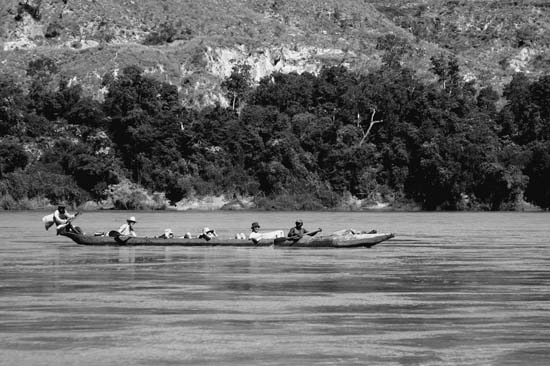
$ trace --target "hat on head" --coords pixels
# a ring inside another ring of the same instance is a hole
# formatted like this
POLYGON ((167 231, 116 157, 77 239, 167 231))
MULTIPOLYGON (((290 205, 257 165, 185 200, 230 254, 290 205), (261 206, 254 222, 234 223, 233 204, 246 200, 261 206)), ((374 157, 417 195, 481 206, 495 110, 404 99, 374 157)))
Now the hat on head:
POLYGON ((66 204, 58 204, 58 209, 63 208, 67 207, 64 205, 66 204))
POLYGON ((172 230, 168 228, 169 229, 165 229, 164 233, 167 235, 169 235, 173 234, 172 230))
POLYGON ((205 227, 204 227, 202 231, 203 234, 206 234, 210 232, 211 232, 215 231, 210 229, 211 228, 205 227))
POLYGON ((128 221, 126 222, 132 222, 137 223, 137 222, 134 216, 132 216, 126 220, 128 221))
POLYGON ((251 228, 260 228, 260 226, 258 222, 254 222, 251 224, 251 228))
POLYGON ((297 219, 295 223, 297 224, 300 223, 298 224, 303 224, 303 220, 301 219, 297 219))

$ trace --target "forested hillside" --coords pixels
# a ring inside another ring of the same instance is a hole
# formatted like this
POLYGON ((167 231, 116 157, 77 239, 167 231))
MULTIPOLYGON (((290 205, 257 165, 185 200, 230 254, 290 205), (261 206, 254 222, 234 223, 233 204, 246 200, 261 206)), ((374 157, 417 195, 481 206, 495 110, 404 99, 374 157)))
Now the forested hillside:
POLYGON ((338 207, 346 194, 372 201, 384 201, 399 205, 409 201, 420 204, 424 209, 511 209, 523 198, 542 207, 550 207, 548 177, 550 172, 549 75, 532 82, 520 73, 506 86, 504 95, 510 102, 499 112, 494 106, 500 95, 488 87, 476 92, 472 84, 461 81, 455 59, 433 58, 433 70, 439 77, 437 82, 426 84, 418 80, 412 71, 401 67, 393 55, 379 71, 367 74, 353 73, 343 67, 324 68, 317 76, 307 73, 273 74, 252 88, 247 66, 238 67, 223 84, 233 102, 229 108, 215 106, 198 111, 181 106, 176 87, 147 76, 137 67, 127 67, 116 77, 103 78, 107 93, 103 104, 84 96, 79 85, 69 86, 65 80, 54 83, 55 63, 45 59, 30 63, 28 72, 34 80, 28 93, 22 90, 16 81, 4 75, 1 81, 2 101, 0 133, 2 137, 1 186, 4 207, 17 207, 17 202, 44 197, 52 201, 69 201, 78 204, 90 199, 100 200, 114 195, 118 208, 140 208, 145 198, 136 187, 127 189, 126 196, 118 197, 111 187, 127 179, 151 191, 164 192, 170 201, 176 202, 187 196, 223 194, 258 197, 257 203, 260 207, 307 209, 338 207), (42 151, 38 159, 31 161, 23 145, 42 151))
POLYGON ((117 208, 164 208, 185 199, 222 195, 237 202, 253 198, 252 207, 272 209, 311 209, 365 207, 381 204, 398 209, 499 210, 520 208, 525 201, 543 208, 550 208, 550 98, 548 61, 548 8, 536 1, 505 2, 485 1, 311 1, 209 0, 199 4, 187 1, 105 1, 83 2, 51 1, 4 2, 0 7, 2 45, 0 71, 0 206, 6 209, 39 207, 62 201, 78 205, 91 200, 117 208))

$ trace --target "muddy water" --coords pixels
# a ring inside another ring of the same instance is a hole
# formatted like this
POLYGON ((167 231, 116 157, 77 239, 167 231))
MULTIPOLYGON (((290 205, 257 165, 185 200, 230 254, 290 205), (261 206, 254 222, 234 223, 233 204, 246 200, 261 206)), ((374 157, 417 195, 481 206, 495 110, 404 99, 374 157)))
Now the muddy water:
POLYGON ((396 238, 369 249, 177 248, 171 247, 98 248, 79 246, 42 228, 40 212, 0 212, 0 365, 520 365, 550 365, 550 215, 546 213, 268 213, 232 212, 197 213, 153 212, 87 212, 77 222, 88 232, 115 229, 126 216, 137 215, 137 231, 143 235, 159 234, 168 226, 175 232, 198 231, 203 226, 215 227, 222 236, 246 230, 252 221, 260 221, 263 230, 286 228, 300 215, 308 228, 323 227, 325 232, 348 227, 396 232, 396 238))

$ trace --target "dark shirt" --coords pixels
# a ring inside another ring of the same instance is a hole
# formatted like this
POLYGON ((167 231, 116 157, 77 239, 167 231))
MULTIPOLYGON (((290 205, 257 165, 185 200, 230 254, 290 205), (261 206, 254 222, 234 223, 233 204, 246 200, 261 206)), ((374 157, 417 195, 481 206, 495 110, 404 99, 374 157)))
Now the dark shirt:
POLYGON ((301 237, 307 233, 309 232, 304 228, 303 227, 299 229, 295 227, 294 227, 292 228, 291 228, 287 236, 290 237, 301 237))

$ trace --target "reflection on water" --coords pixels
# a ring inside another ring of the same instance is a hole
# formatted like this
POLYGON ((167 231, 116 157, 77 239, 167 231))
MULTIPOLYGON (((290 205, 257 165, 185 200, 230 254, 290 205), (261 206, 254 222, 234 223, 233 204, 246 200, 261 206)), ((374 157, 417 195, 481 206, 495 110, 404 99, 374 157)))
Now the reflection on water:
MULTIPOLYGON (((550 328, 550 266, 548 214, 300 213, 305 222, 331 230, 345 227, 368 228, 397 232, 396 238, 370 249, 179 248, 175 247, 84 247, 34 227, 41 217, 38 213, 0 213, 0 226, 13 228, 0 231, 0 365, 197 364, 202 365, 312 365, 322 364, 377 365, 547 365, 550 328), (14 235, 30 227, 29 235, 14 235)), ((142 232, 155 233, 159 223, 178 230, 178 223, 185 222, 185 227, 215 226, 219 233, 229 234, 258 219, 268 228, 282 228, 297 215, 285 213, 139 213, 142 232)), ((86 213, 89 231, 102 231, 122 213, 86 213)))

